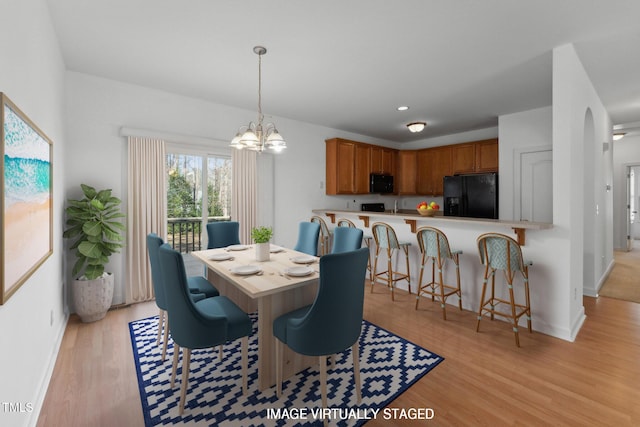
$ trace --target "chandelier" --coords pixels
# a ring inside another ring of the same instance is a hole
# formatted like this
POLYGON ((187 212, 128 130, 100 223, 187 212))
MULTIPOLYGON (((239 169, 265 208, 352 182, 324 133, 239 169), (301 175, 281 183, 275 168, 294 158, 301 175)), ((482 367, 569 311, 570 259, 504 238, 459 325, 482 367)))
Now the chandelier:
POLYGON ((260 46, 256 46, 252 49, 258 56, 258 119, 257 123, 251 122, 246 126, 241 126, 235 136, 231 141, 230 146, 240 149, 247 149, 261 152, 267 149, 277 152, 279 152, 286 148, 286 143, 275 127, 273 123, 263 124, 264 115, 262 114, 261 101, 261 58, 267 51, 265 47, 260 46))

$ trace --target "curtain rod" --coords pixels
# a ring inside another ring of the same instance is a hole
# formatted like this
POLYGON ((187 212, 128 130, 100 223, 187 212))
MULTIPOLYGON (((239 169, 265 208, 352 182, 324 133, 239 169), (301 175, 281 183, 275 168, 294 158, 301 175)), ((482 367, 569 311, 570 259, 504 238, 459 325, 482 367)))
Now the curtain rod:
POLYGON ((127 127, 124 126, 120 128, 119 136, 127 137, 131 136, 136 137, 146 137, 162 139, 167 142, 180 143, 184 143, 211 146, 211 145, 220 146, 227 146, 230 142, 211 138, 189 135, 176 134, 160 131, 127 127))

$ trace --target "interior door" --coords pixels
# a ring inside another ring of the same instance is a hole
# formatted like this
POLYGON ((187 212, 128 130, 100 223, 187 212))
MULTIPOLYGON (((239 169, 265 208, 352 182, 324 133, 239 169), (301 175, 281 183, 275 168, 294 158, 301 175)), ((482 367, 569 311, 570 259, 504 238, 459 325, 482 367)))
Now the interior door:
POLYGON ((549 223, 553 223, 553 197, 552 150, 550 149, 522 152, 520 156, 520 193, 516 200, 520 202, 516 204, 515 218, 522 220, 537 222, 549 223))

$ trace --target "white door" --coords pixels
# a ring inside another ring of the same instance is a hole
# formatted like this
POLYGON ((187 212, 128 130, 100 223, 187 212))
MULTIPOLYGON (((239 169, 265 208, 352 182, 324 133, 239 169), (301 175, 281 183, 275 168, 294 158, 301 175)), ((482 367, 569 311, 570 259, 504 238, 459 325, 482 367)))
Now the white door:
POLYGON ((525 151, 520 153, 520 195, 516 199, 516 217, 527 221, 549 223, 553 223, 553 198, 552 185, 553 181, 552 160, 552 149, 535 151, 525 151))

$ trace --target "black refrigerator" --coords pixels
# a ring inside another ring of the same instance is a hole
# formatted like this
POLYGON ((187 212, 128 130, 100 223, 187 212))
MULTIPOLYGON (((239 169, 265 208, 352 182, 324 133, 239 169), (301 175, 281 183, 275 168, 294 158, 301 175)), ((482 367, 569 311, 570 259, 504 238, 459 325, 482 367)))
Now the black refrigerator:
POLYGON ((465 175, 445 176, 443 181, 444 193, 443 201, 444 203, 444 216, 451 216, 494 219, 498 219, 498 177, 497 173, 488 173, 484 174, 471 174, 465 175))

